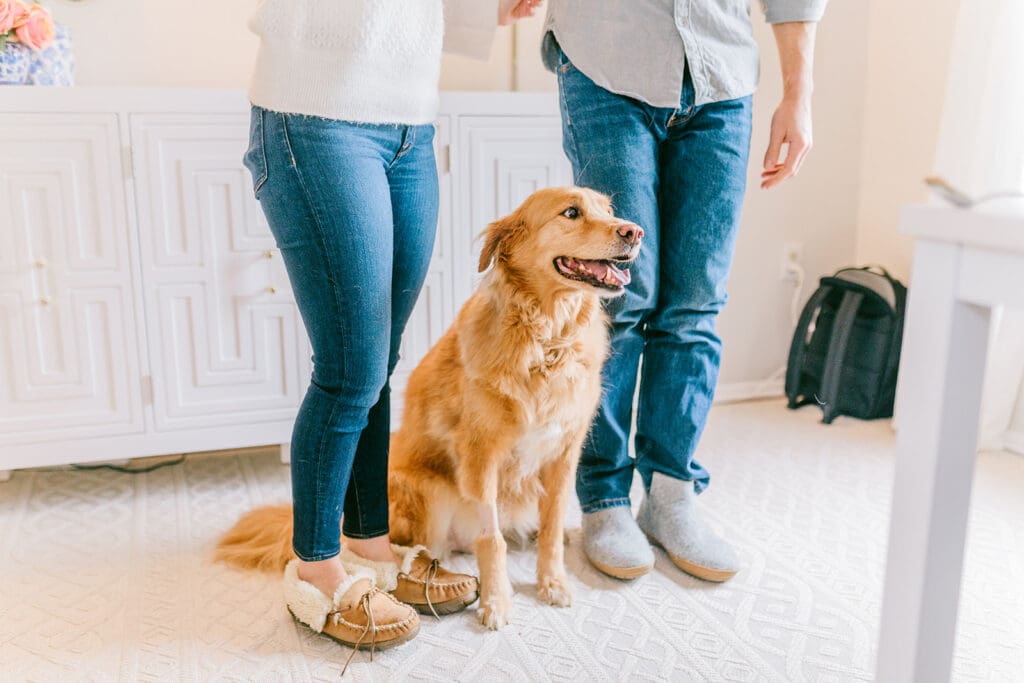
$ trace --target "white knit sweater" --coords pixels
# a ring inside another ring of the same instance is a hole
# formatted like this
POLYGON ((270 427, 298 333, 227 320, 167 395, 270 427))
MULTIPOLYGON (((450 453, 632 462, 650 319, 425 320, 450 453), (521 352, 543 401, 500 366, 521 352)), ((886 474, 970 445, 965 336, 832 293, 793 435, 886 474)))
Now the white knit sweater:
POLYGON ((249 95, 252 103, 270 110, 369 123, 423 124, 433 121, 437 113, 441 51, 445 50, 487 59, 497 21, 497 0, 262 0, 248 25, 261 39, 249 95))

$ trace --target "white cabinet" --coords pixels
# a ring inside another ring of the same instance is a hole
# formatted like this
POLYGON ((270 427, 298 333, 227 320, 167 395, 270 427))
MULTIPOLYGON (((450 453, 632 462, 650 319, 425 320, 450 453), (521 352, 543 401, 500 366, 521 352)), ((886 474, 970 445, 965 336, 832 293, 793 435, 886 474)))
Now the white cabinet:
POLYGON ((459 196, 465 198, 457 207, 462 211, 455 237, 459 262, 468 263, 469 267, 460 269, 457 286, 461 300, 467 298, 479 280, 476 270, 481 244, 475 237, 492 221, 511 212, 530 194, 542 187, 572 185, 572 169, 562 150, 560 120, 557 113, 536 116, 489 116, 467 115, 459 119, 458 166, 459 196))
POLYGON ((25 443, 106 437, 142 432, 143 422, 134 296, 137 285, 130 262, 131 240, 128 228, 117 117, 109 114, 80 113, 76 114, 0 114, 0 454, 25 443))
MULTIPOLYGON (((309 383, 310 351, 282 262, 241 162, 248 140, 248 107, 241 92, 97 88, 59 89, 6 88, 0 101, 0 316, 0 469, 289 442, 294 415, 309 383)), ((403 339, 401 360, 393 379, 393 416, 397 422, 407 375, 448 326, 474 283, 480 231, 538 187, 571 183, 571 173, 562 152, 556 98, 551 94, 451 93, 443 95, 435 142, 441 192, 438 236, 426 282, 403 339)))
POLYGON ((304 394, 307 353, 282 261, 253 193, 249 172, 240 164, 248 138, 248 115, 243 113, 203 115, 131 115, 131 129, 143 288, 145 293, 146 335, 151 362, 155 427, 157 431, 243 424, 256 420, 289 419, 304 394))

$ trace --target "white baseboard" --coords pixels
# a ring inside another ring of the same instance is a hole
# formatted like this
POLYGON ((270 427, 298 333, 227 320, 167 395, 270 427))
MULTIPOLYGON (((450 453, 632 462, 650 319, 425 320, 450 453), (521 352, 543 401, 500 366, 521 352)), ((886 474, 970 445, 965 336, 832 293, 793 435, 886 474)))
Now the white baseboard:
POLYGON ((784 395, 784 378, 744 382, 736 382, 720 384, 716 390, 715 399, 715 404, 724 404, 751 400, 780 397, 784 395))

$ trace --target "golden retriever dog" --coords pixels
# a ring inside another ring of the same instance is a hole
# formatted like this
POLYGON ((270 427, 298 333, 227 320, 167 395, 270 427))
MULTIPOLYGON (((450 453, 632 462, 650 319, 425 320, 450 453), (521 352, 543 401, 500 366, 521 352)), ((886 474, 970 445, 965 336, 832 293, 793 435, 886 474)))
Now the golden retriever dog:
MULTIPOLYGON (((401 426, 391 443, 389 474, 390 526, 394 543, 426 545, 434 556, 474 548, 482 581, 478 614, 483 624, 494 630, 510 622, 513 590, 507 576, 505 534, 537 534, 537 593, 544 602, 568 607, 573 596, 564 565, 564 517, 582 445, 601 396, 601 369, 608 352, 608 324, 600 299, 621 295, 631 278, 626 266, 638 256, 643 231, 637 225, 615 218, 608 197, 590 190, 575 187, 540 189, 510 215, 487 226, 478 270, 493 266, 453 324, 410 375, 401 426)), ((219 556, 239 566, 282 567, 290 558, 290 510, 281 507, 260 509, 246 516, 222 541, 219 556)))

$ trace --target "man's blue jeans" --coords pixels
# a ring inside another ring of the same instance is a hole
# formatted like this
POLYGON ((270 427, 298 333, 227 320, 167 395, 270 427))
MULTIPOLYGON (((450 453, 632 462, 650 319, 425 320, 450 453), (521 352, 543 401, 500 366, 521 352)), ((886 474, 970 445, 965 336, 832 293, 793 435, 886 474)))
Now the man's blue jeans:
POLYGON ((687 70, 678 108, 659 108, 603 89, 578 70, 563 53, 557 71, 562 113, 564 148, 572 164, 576 183, 611 195, 616 215, 639 224, 646 232, 639 259, 632 265, 632 282, 625 295, 607 304, 612 320, 612 353, 603 371, 605 391, 578 469, 577 491, 584 513, 615 506, 628 506, 634 465, 649 488, 653 471, 694 483, 698 493, 708 485, 709 474, 693 457, 712 402, 720 363, 721 343, 715 329, 715 319, 726 301, 726 288, 745 189, 751 127, 751 97, 694 107, 693 85, 687 70), (640 386, 635 439, 635 464, 628 448, 638 374, 640 386))
POLYGON ((351 538, 371 538, 388 533, 387 471, 390 424, 390 376, 397 362, 401 337, 425 278, 435 238, 438 207, 438 184, 432 143, 434 127, 361 124, 273 112, 257 107, 252 110, 250 147, 244 159, 253 176, 255 190, 283 258, 313 350, 313 379, 299 410, 293 432, 291 469, 294 509, 293 547, 300 558, 312 562, 339 554, 339 527, 344 509, 344 534, 351 538))

